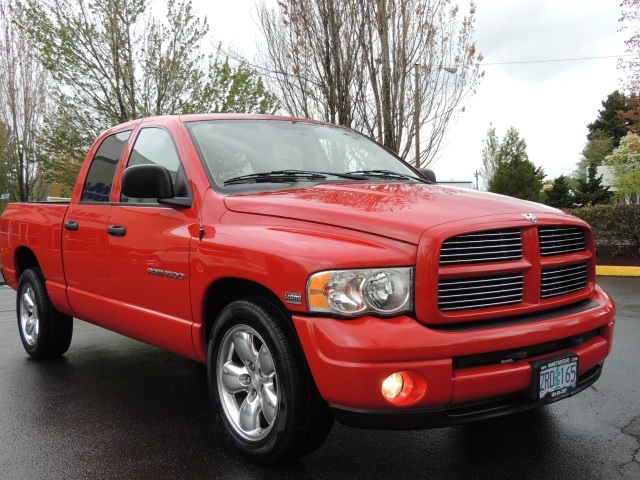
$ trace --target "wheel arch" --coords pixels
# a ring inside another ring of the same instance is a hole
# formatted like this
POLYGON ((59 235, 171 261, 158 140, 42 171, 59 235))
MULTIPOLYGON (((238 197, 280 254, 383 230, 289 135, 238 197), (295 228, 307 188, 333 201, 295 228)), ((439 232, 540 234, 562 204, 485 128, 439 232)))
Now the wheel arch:
POLYGON ((40 264, 34 252, 29 247, 21 246, 16 249, 15 256, 15 270, 16 278, 19 279, 21 275, 26 269, 33 268, 37 268, 41 269, 40 264))
POLYGON ((263 285, 254 281, 236 277, 229 277, 216 280, 208 288, 205 295, 203 305, 203 320, 205 324, 205 344, 208 340, 212 330, 218 316, 225 306, 238 299, 253 296, 257 296, 269 299, 290 318, 290 312, 280 300, 275 293, 263 285))

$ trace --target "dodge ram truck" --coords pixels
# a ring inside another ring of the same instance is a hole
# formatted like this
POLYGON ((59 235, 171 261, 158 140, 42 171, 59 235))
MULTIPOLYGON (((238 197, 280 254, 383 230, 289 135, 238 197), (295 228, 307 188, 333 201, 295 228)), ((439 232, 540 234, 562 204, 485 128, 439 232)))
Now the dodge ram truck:
POLYGON ((71 344, 74 317, 206 364, 213 414, 227 441, 249 460, 261 465, 289 461, 318 449, 336 421, 356 427, 382 429, 422 429, 485 420, 538 407, 575 395, 597 381, 612 347, 615 303, 595 282, 595 251, 592 230, 582 220, 543 205, 488 193, 440 186, 374 141, 350 129, 303 119, 242 115, 190 115, 141 119, 111 128, 97 139, 83 163, 69 203, 9 204, 0 219, 0 258, 6 283, 17 291, 17 323, 22 343, 28 355, 43 359, 63 355, 71 344))

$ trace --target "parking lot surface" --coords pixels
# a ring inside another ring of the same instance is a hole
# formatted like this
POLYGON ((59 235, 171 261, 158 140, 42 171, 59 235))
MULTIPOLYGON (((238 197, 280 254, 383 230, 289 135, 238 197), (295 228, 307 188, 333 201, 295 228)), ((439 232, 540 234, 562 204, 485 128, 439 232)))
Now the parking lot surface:
POLYGON ((207 396, 205 366, 76 320, 71 348, 63 358, 50 361, 34 361, 25 354, 19 339, 15 313, 15 293, 6 286, 0 287, 0 478, 7 479, 396 479, 640 479, 640 278, 601 277, 598 282, 617 300, 618 312, 613 351, 598 382, 577 396, 538 410, 493 421, 445 429, 399 432, 357 430, 336 424, 325 444, 315 453, 290 466, 277 468, 258 467, 248 464, 224 443, 213 422, 207 396))

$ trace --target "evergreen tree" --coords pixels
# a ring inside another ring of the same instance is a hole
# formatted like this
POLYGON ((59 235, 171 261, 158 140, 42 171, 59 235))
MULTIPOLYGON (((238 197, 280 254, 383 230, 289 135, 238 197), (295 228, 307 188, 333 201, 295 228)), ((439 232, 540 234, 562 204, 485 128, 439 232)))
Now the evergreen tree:
POLYGON ((587 177, 586 179, 578 179, 577 188, 575 194, 575 203, 579 206, 591 206, 601 204, 606 204, 611 203, 612 194, 607 187, 602 186, 602 175, 596 177, 597 166, 595 163, 591 163, 588 168, 587 177))
POLYGON ((589 132, 587 136, 587 143, 572 175, 573 178, 587 181, 587 169, 593 162, 597 166, 604 164, 604 160, 619 145, 622 138, 630 131, 636 131, 640 122, 640 97, 634 94, 626 95, 617 90, 607 96, 606 100, 602 101, 602 109, 598 111, 598 116, 595 121, 587 125, 589 132))
POLYGON ((518 131, 512 126, 505 135, 498 148, 497 157, 497 166, 493 176, 488 185, 490 192, 503 194, 517 198, 539 202, 543 200, 544 196, 542 189, 544 173, 540 167, 536 167, 528 158, 526 151, 526 142, 520 138, 518 131))
POLYGON ((528 155, 526 152, 526 141, 520 137, 518 130, 511 126, 504 135, 498 147, 496 156, 498 164, 511 161, 515 159, 528 160, 528 155))
POLYGON ((540 167, 536 167, 532 162, 527 159, 515 158, 512 160, 500 163, 489 186, 489 191, 522 199, 538 202, 543 201, 544 197, 542 190, 544 176, 544 172, 540 167))
POLYGON ((561 175, 553 181, 553 187, 546 195, 545 203, 550 206, 557 208, 571 208, 574 203, 573 195, 570 190, 568 180, 564 175, 561 175))
POLYGON ((621 139, 627 134, 629 127, 629 119, 625 118, 621 113, 631 111, 638 107, 638 98, 633 96, 628 96, 616 90, 609 95, 606 100, 602 102, 603 109, 598 111, 598 118, 593 122, 587 125, 589 132, 587 136, 588 140, 593 140, 596 131, 600 131, 603 136, 613 139, 614 147, 618 146, 621 139))

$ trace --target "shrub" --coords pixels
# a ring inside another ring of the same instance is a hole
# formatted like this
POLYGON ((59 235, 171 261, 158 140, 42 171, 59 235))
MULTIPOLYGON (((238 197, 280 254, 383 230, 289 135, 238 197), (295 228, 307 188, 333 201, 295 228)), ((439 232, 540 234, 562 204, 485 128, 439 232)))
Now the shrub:
POLYGON ((566 210, 567 212, 580 218, 589 223, 593 230, 599 259, 613 259, 617 257, 624 256, 640 261, 640 204, 620 204, 618 205, 599 205, 566 210))

